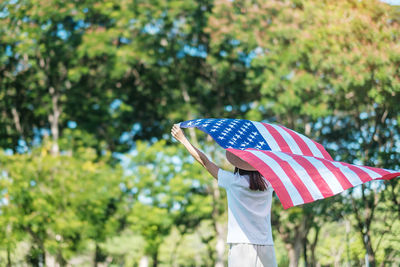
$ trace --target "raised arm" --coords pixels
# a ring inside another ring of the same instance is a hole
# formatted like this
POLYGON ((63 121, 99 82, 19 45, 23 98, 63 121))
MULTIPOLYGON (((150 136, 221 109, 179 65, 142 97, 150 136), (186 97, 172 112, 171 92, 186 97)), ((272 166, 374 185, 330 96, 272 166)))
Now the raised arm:
POLYGON ((218 179, 218 173, 219 167, 211 161, 210 161, 206 155, 191 144, 184 134, 181 128, 176 124, 175 123, 171 130, 171 133, 173 137, 185 146, 185 147, 189 152, 215 179, 218 179))

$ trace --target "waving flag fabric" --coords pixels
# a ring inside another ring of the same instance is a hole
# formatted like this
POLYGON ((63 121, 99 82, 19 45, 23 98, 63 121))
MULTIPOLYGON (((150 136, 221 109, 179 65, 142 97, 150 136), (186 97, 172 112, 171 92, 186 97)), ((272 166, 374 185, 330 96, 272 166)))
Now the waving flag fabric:
POLYGON ((294 206, 333 196, 347 189, 372 180, 383 179, 390 179, 400 176, 400 172, 385 169, 354 165, 342 162, 334 161, 322 145, 299 133, 279 125, 236 119, 197 119, 180 123, 180 127, 184 128, 195 127, 208 134, 221 146, 247 162, 258 170, 271 184, 285 209, 294 206))

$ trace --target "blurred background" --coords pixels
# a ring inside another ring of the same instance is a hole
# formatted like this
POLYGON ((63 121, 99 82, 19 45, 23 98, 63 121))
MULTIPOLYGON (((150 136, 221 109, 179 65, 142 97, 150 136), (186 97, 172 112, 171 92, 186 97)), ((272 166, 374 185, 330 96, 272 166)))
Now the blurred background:
MULTIPOLYGON (((322 143, 336 161, 400 170, 400 1, 356 0, 280 0, 196 0, 175 1, 159 0, 2 0, 0 4, 0 266, 226 266, 228 248, 225 243, 227 226, 227 208, 225 192, 219 190, 213 178, 179 145, 169 135, 173 123, 196 118, 238 118, 282 124, 322 143)), ((400 179, 388 181, 374 181, 325 200, 284 210, 275 195, 273 206, 273 233, 279 266, 400 266, 400 179)), ((232 170, 217 145, 199 130, 185 130, 189 138, 226 170, 232 170)))

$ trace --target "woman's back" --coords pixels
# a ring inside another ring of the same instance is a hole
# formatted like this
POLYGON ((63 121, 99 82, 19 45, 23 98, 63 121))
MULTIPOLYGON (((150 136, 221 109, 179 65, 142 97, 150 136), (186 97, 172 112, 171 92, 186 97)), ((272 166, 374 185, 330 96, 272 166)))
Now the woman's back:
POLYGON ((249 189, 249 177, 245 175, 236 174, 220 169, 218 173, 218 185, 226 189, 228 202, 228 230, 227 243, 244 243, 264 245, 273 245, 271 229, 270 216, 272 196, 273 189, 267 181, 267 189, 264 191, 257 191, 249 189))

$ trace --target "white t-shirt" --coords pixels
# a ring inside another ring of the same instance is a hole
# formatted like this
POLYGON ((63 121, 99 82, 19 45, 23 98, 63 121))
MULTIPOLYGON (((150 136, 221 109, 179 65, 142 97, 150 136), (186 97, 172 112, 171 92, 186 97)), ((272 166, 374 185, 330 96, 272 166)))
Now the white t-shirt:
POLYGON ((220 169, 218 170, 218 185, 226 190, 228 203, 228 228, 227 243, 245 243, 263 245, 273 245, 270 217, 273 188, 267 180, 268 189, 264 191, 255 191, 249 189, 249 177, 236 174, 220 169))

